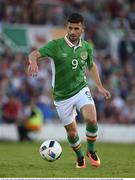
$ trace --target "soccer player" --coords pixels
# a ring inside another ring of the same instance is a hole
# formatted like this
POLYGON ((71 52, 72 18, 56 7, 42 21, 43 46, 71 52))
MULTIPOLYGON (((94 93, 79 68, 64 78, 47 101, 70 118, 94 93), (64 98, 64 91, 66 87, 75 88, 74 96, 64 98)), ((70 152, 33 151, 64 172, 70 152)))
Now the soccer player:
POLYGON ((96 64, 93 60, 93 49, 91 45, 85 40, 81 39, 81 35, 84 31, 84 20, 82 16, 77 13, 73 13, 68 17, 67 24, 67 34, 62 38, 50 41, 42 47, 30 53, 29 58, 29 62, 28 73, 33 76, 36 76, 38 72, 38 60, 42 57, 51 57, 52 74, 52 90, 54 101, 59 117, 63 124, 66 130, 67 134, 67 138, 72 148, 76 154, 77 158, 76 164, 76 168, 85 168, 86 164, 85 157, 82 150, 77 128, 75 117, 76 117, 76 108, 81 112, 86 123, 87 152, 87 156, 93 166, 100 167, 100 160, 95 150, 95 144, 97 137, 98 126, 97 122, 96 111, 95 105, 92 97, 86 80, 85 73, 86 68, 88 68, 91 75, 94 80, 98 90, 106 99, 110 98, 110 93, 104 88, 100 79, 96 64))

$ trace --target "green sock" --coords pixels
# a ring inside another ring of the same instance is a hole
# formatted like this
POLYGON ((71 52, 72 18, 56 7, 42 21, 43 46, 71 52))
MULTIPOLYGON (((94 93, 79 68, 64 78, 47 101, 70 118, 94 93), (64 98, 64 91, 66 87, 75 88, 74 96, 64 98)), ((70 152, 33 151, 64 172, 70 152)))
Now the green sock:
POLYGON ((95 150, 95 144, 97 136, 98 126, 97 124, 93 125, 87 124, 86 127, 86 131, 87 145, 87 150, 90 151, 94 152, 95 150))
POLYGON ((76 155, 78 159, 79 158, 84 157, 84 155, 80 147, 80 150, 76 151, 76 155))
POLYGON ((90 142, 89 141, 88 139, 87 142, 87 150, 91 152, 94 152, 95 150, 95 144, 90 142))
POLYGON ((78 159, 79 158, 84 157, 83 151, 82 150, 81 145, 78 134, 76 137, 70 137, 68 136, 67 138, 72 148, 75 152, 78 159))

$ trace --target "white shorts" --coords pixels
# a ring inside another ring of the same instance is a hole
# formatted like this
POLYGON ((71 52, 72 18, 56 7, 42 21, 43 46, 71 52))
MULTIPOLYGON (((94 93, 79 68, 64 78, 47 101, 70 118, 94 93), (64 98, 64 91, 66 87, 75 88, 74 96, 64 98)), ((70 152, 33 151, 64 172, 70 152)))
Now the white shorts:
POLYGON ((62 122, 64 126, 69 124, 73 122, 73 119, 74 121, 77 114, 76 109, 80 111, 80 110, 83 106, 89 104, 93 104, 94 106, 94 102, 89 89, 90 88, 86 87, 84 88, 79 92, 73 96, 65 100, 59 101, 54 101, 54 103, 56 107, 56 109, 58 113, 59 117, 62 122))

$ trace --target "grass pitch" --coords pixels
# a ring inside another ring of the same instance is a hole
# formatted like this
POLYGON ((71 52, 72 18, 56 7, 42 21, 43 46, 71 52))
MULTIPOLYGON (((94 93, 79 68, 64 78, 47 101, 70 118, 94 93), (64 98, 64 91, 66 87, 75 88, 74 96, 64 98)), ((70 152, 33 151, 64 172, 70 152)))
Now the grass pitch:
MULTIPOLYGON (((9 142, 0 142, 0 178, 9 177, 13 178, 14 177, 23 177, 28 178, 32 177, 53 178, 90 178, 99 177, 97 178, 108 177, 135 177, 135 144, 119 144, 97 143, 96 148, 100 157, 101 161, 101 167, 98 168, 92 167, 87 159, 87 169, 76 169, 75 166, 76 156, 72 151, 67 143, 61 143, 63 150, 62 157, 61 155, 60 159, 54 162, 47 162, 41 158, 38 151, 41 144, 41 142, 30 142, 32 143, 25 142, 21 143, 9 142)), ((83 143, 83 149, 86 150, 86 147, 83 143)))

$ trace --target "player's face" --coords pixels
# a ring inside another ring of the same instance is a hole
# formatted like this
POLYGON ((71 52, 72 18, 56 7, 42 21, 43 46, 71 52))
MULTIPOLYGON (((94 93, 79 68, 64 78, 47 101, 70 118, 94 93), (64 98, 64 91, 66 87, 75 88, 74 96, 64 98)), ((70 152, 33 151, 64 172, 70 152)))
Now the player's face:
POLYGON ((72 23, 68 22, 67 27, 67 35, 69 40, 73 43, 77 42, 79 39, 82 33, 83 31, 84 33, 84 27, 82 23, 72 23))

